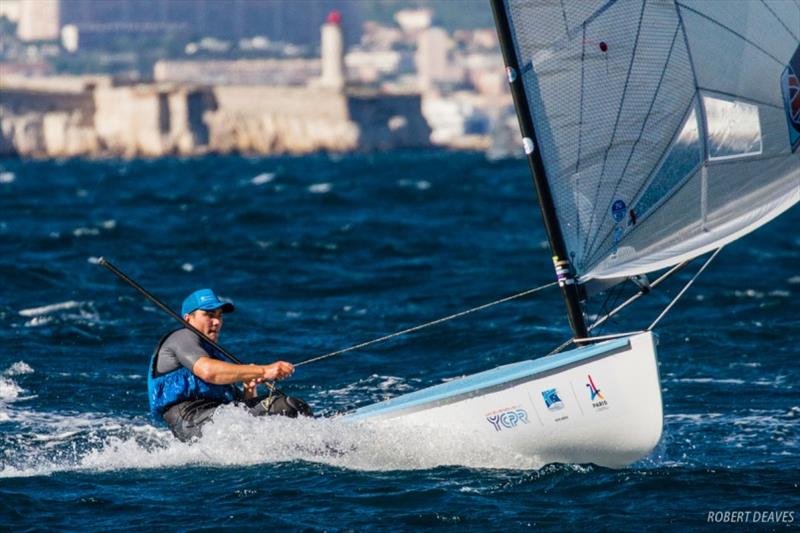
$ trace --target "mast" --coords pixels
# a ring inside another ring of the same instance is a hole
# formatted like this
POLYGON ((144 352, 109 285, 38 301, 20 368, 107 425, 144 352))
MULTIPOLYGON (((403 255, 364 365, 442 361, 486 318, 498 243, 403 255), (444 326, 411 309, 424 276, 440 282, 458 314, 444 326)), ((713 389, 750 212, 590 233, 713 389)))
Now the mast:
POLYGON ((520 71, 519 61, 513 42, 510 24, 506 10, 504 0, 490 0, 492 7, 501 49, 506 66, 511 91, 523 139, 525 150, 535 186, 547 236, 553 256, 553 261, 558 281, 564 300, 570 325, 574 338, 588 338, 588 332, 581 307, 577 285, 564 240, 556 215, 555 206, 547 178, 540 150, 536 149, 538 142, 520 71))

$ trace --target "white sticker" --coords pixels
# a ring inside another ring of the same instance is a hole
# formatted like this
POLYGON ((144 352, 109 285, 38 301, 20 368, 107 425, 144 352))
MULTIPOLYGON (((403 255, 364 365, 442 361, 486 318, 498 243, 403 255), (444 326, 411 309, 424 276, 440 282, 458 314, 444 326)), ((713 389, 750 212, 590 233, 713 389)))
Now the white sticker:
POLYGON ((525 152, 528 155, 534 152, 535 147, 532 139, 528 137, 524 137, 523 140, 523 144, 525 152))

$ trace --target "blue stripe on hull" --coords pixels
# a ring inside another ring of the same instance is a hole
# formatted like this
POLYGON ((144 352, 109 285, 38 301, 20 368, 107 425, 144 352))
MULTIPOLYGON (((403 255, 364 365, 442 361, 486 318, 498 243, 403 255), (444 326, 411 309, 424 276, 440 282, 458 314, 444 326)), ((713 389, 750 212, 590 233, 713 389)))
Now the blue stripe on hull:
POLYGON ((369 418, 383 415, 401 410, 413 409, 429 403, 444 403, 457 397, 465 397, 474 396, 485 389, 502 388, 503 385, 531 379, 539 375, 562 369, 583 361, 627 348, 630 344, 629 339, 626 337, 575 349, 567 352, 532 360, 523 361, 506 365, 451 381, 360 408, 344 417, 350 420, 369 418))

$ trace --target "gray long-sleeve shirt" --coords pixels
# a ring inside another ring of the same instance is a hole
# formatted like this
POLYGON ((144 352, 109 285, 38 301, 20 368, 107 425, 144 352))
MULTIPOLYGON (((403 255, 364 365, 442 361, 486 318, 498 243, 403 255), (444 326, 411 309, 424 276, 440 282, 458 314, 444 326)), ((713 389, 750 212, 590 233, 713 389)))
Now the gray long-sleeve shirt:
POLYGON ((182 366, 191 371, 194 365, 201 357, 208 356, 207 351, 198 335, 188 329, 184 328, 176 331, 169 335, 160 348, 158 353, 157 360, 156 369, 158 373, 162 374, 170 372, 182 366))

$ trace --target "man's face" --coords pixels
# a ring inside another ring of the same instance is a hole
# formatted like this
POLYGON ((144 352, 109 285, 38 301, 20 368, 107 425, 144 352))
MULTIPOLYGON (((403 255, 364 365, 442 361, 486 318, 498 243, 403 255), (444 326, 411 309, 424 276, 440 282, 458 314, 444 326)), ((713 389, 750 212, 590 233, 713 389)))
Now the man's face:
POLYGON ((209 338, 216 342, 223 322, 221 309, 211 310, 213 311, 197 310, 184 316, 184 319, 209 338))

